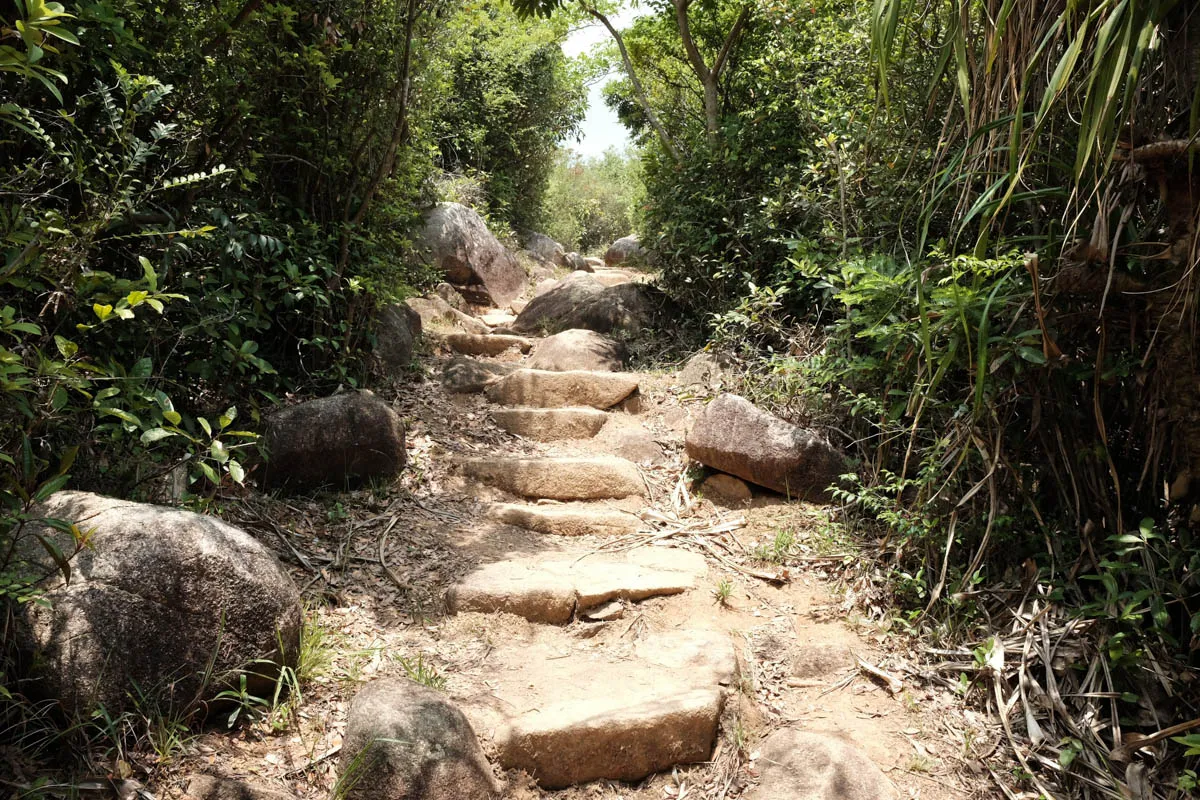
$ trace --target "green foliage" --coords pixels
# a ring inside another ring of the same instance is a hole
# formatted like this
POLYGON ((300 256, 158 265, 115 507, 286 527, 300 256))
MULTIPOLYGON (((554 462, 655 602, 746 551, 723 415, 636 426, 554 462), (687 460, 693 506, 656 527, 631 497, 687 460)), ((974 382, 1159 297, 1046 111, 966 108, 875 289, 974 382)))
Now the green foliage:
POLYGON ((440 166, 448 173, 477 175, 487 193, 487 209, 496 220, 516 230, 540 228, 544 193, 559 143, 576 130, 586 108, 583 68, 565 57, 559 44, 566 30, 566 20, 542 21, 520 20, 506 4, 491 2, 463 8, 447 21, 442 40, 443 51, 435 90, 441 100, 430 133, 438 145, 440 166))
POLYGON ((439 691, 446 691, 446 678, 439 672, 435 666, 425 661, 423 655, 419 653, 415 659, 398 657, 398 661, 408 678, 421 685, 439 691))
POLYGON ((569 151, 560 153, 550 177, 544 203, 542 231, 569 249, 582 253, 599 253, 615 240, 628 235, 635 230, 641 217, 644 195, 639 162, 632 153, 621 154, 612 149, 599 158, 579 158, 569 151))

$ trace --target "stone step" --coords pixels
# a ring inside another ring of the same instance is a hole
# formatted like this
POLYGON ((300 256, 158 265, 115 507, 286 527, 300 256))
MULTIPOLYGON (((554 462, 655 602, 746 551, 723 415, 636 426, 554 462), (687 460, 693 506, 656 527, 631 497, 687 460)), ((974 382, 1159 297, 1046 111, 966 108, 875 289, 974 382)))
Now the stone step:
POLYGON ((570 439, 586 439, 594 437, 609 419, 609 415, 602 410, 586 407, 582 408, 514 408, 496 409, 491 412, 492 417, 499 427, 512 434, 539 441, 550 441, 570 439))
POLYGON ((635 464, 627 460, 611 456, 590 457, 536 458, 487 458, 473 459, 463 462, 463 470, 465 475, 519 496, 560 500, 594 500, 620 498, 645 494, 645 484, 635 464))
POLYGON ((544 789, 557 789, 601 779, 633 782, 677 765, 707 761, 712 755, 727 687, 735 681, 737 666, 732 643, 727 635, 704 631, 681 631, 631 638, 618 635, 583 641, 537 633, 528 642, 512 638, 494 643, 480 667, 490 691, 462 699, 463 709, 481 738, 492 740, 501 767, 526 771, 544 789))
POLYGON ((516 321, 516 316, 505 311, 496 310, 482 314, 480 318, 484 324, 492 328, 509 326, 516 321))
POLYGON ((502 504, 497 503, 488 508, 488 516, 493 520, 539 533, 569 536, 591 535, 602 536, 620 536, 635 533, 643 526, 640 519, 634 514, 584 504, 548 505, 502 504))
POLYGON ((642 548, 617 555, 561 554, 528 556, 485 564, 470 573, 447 591, 447 603, 452 612, 511 613, 535 623, 568 624, 577 612, 581 614, 615 599, 637 601, 651 597, 679 594, 695 587, 707 572, 706 560, 699 554, 664 548, 642 548))
POLYGON ((500 335, 487 335, 464 333, 456 333, 445 336, 446 344, 453 350, 461 354, 491 356, 498 355, 512 348, 517 348, 523 353, 529 352, 533 345, 532 340, 524 337, 500 335))
POLYGON ((610 408, 626 400, 638 390, 638 380, 636 376, 624 373, 568 371, 517 370, 505 378, 489 386, 486 391, 490 400, 501 405, 547 408, 552 407, 574 407, 585 406, 603 410, 610 408))

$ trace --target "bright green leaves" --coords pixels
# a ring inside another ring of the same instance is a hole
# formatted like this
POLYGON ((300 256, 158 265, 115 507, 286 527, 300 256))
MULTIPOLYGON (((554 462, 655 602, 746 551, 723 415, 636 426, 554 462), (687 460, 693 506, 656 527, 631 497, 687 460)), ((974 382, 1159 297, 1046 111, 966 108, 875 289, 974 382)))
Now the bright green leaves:
POLYGON ((79 42, 74 32, 65 27, 64 21, 73 18, 60 3, 41 0, 14 0, 19 16, 10 26, 6 20, 0 20, 0 41, 16 38, 22 42, 23 50, 8 44, 0 44, 0 72, 16 73, 39 82, 61 103, 62 95, 57 83, 66 84, 66 74, 43 63, 44 55, 60 53, 52 40, 78 46, 79 42))

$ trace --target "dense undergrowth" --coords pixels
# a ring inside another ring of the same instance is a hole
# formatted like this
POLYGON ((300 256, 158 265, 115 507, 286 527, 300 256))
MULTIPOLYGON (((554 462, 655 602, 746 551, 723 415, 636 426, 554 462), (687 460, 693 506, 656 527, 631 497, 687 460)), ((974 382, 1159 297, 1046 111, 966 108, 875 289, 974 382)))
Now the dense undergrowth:
MULTIPOLYGON (((734 3, 664 3, 623 35, 636 76, 611 92, 610 102, 641 137, 647 192, 645 231, 671 292, 712 321, 713 345, 731 351, 744 367, 737 389, 790 418, 821 425, 859 459, 856 472, 840 492, 842 515, 876 537, 894 598, 911 622, 945 642, 986 642, 999 630, 1027 628, 1029 602, 1064 610, 1077 621, 1063 637, 1086 642, 1080 670, 1101 670, 1114 704, 1096 713, 1147 734, 1197 715, 1163 716, 1148 685, 1160 682, 1182 707, 1193 709, 1200 627, 1196 494, 1196 246, 1197 13, 1180 3, 878 2, 871 4, 830 1, 762 7, 734 3), (716 74, 720 111, 715 128, 701 89, 716 74), (679 25, 679 8, 690 9, 690 31, 679 25)), ((1051 780, 1062 793, 1122 791, 1124 765, 1107 759, 1118 742, 1093 730, 1067 735, 1047 751, 1070 771, 1051 780)), ((1194 780, 1197 737, 1184 730, 1168 741, 1152 771, 1168 793, 1185 792, 1194 780)), ((1043 791, 1036 775, 1016 782, 1043 791)), ((1093 714, 1081 705, 1065 716, 1093 714)))
MULTIPOLYGON (((521 21, 506 4, 413 0, 377 3, 174 2, 158 5, 121 0, 64 4, 20 0, 0 5, 0 486, 0 738, 30 752, 67 752, 89 770, 110 750, 150 746, 185 734, 197 709, 156 709, 153 696, 132 698, 133 716, 66 721, 28 695, 9 661, 14 607, 37 600, 36 581, 16 556, 24 546, 44 547, 66 575, 73 557, 25 524, 38 501, 67 486, 132 498, 153 498, 167 486, 196 506, 253 477, 255 436, 262 413, 276 402, 364 384, 377 309, 438 279, 411 252, 410 241, 424 208, 443 198, 448 175, 466 175, 482 190, 477 205, 500 232, 541 223, 542 195, 561 140, 578 126, 588 64, 565 59, 559 46, 568 21, 521 21)), ((84 532, 63 523, 82 547, 84 532)))

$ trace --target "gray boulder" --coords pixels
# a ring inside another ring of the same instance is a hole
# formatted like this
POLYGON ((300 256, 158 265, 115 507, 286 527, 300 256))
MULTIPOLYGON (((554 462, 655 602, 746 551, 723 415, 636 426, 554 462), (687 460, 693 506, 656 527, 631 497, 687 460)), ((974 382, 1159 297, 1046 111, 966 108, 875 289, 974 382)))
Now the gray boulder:
POLYGON ((545 234, 530 231, 524 234, 523 243, 526 249, 539 259, 553 266, 562 267, 566 266, 566 252, 563 246, 545 234))
POLYGON ((745 800, 780 800, 784 798, 810 800, 894 800, 897 796, 895 789, 877 766, 864 753, 834 733, 805 732, 791 729, 780 729, 766 738, 759 749, 761 755, 756 762, 760 777, 759 784, 744 795, 745 800))
POLYGON ((588 259, 576 252, 566 254, 564 266, 574 271, 578 271, 590 273, 594 271, 593 266, 589 263, 588 259))
POLYGON ((483 392, 488 385, 501 379, 515 371, 518 365, 502 362, 486 361, 460 356, 453 359, 443 367, 442 382, 448 392, 465 394, 483 392))
POLYGON ((373 681, 361 689, 349 706, 339 768, 341 784, 346 787, 343 800, 485 800, 499 796, 504 787, 496 780, 466 717, 440 693, 403 678, 387 678, 373 681))
MULTIPOLYGON (((438 292, 424 297, 414 297, 406 300, 405 304, 421 318, 423 330, 440 330, 456 328, 472 333, 486 334, 489 330, 487 326, 476 318, 454 307, 438 292)), ((465 304, 460 294, 457 298, 465 304)))
POLYGON ((448 283, 443 282, 435 285, 435 293, 444 300, 452 308, 462 311, 466 311, 466 302, 461 293, 448 283))
POLYGON ((692 355, 678 374, 675 384, 680 387, 701 386, 712 390, 727 380, 729 370, 733 365, 732 359, 724 354, 702 351, 692 355))
MULTIPOLYGON (((22 605, 19 641, 30 651, 34 674, 67 712, 83 715, 101 704, 112 714, 129 707, 138 693, 153 699, 161 710, 182 710, 215 697, 222 690, 239 685, 238 675, 247 674, 247 687, 253 694, 270 696, 279 667, 296 664, 302 620, 300 597, 295 585, 270 551, 248 534, 213 517, 174 508, 124 501, 83 492, 58 492, 34 510, 36 517, 73 522, 89 542, 70 563, 70 580, 65 582, 46 552, 32 537, 25 537, 20 559, 30 568, 49 575, 40 586, 44 601, 22 605)), ((75 550, 72 536, 43 525, 31 529, 68 554, 75 550)))
POLYGON ((589 330, 571 329, 538 341, 526 366, 531 369, 557 371, 583 370, 588 371, 620 371, 628 358, 627 348, 621 342, 589 330))
POLYGON ((376 343, 374 351, 376 359, 383 370, 390 373, 407 369, 412 365, 416 340, 421 334, 423 325, 420 315, 408 305, 403 303, 395 303, 384 308, 379 315, 376 327, 376 343))
POLYGON ((829 489, 848 468, 845 458, 826 440, 813 432, 790 424, 758 408, 740 396, 725 393, 710 402, 696 420, 685 441, 687 456, 704 465, 798 499, 829 502, 829 489))
POLYGON ((591 275, 578 272, 568 276, 547 290, 536 295, 519 315, 511 327, 520 333, 548 332, 557 332, 573 326, 561 325, 562 320, 585 300, 604 291, 605 287, 591 275))
POLYGON ((517 259, 503 247, 488 229, 482 218, 473 210, 456 203, 442 203, 427 212, 424 225, 418 236, 417 247, 437 269, 442 270, 449 282, 462 285, 480 284, 494 306, 503 307, 521 294, 526 284, 526 274, 517 259))
POLYGON ((363 390, 304 402, 281 410, 268 417, 264 441, 268 457, 263 478, 264 486, 309 489, 325 486, 341 488, 365 479, 394 476, 404 467, 406 459, 404 426, 400 417, 389 405, 369 391, 363 390))
POLYGON ((647 256, 647 251, 641 246, 639 238, 636 234, 619 239, 613 243, 606 252, 604 258, 605 264, 611 267, 626 264, 634 264, 645 263, 647 256))
POLYGON ((636 283, 622 283, 583 298, 558 320, 556 329, 583 328, 606 334, 635 335, 646 329, 661 328, 678 318, 678 312, 671 300, 659 289, 648 284, 636 283))

